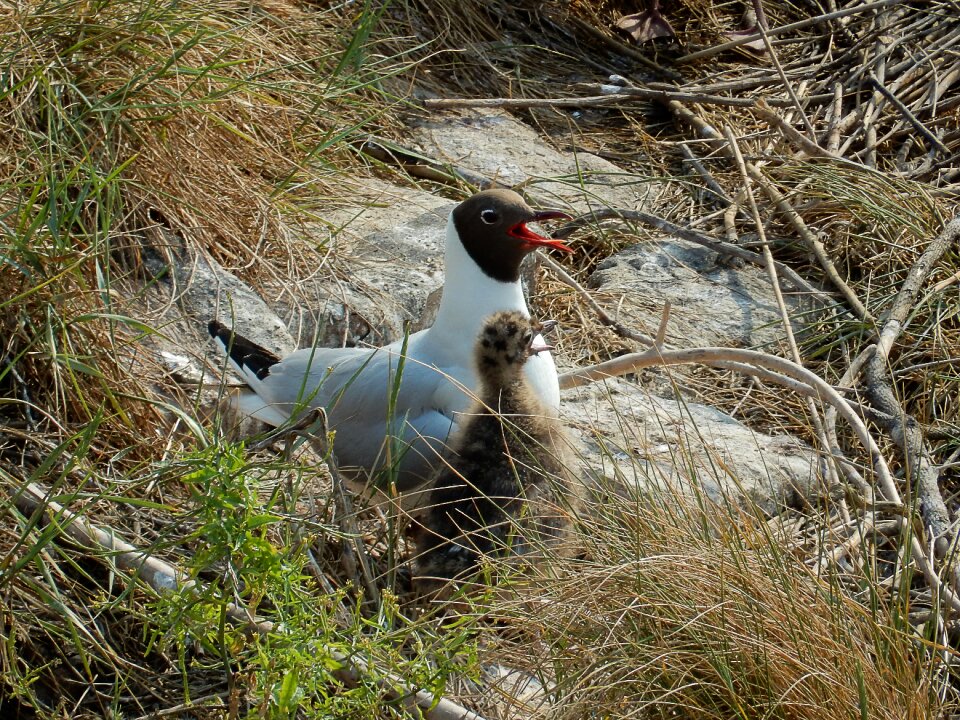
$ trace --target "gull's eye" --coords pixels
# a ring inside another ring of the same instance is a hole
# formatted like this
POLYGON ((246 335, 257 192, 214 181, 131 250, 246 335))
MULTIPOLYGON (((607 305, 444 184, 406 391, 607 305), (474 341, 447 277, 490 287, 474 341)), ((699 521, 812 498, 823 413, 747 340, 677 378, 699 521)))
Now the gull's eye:
POLYGON ((524 345, 529 347, 533 342, 534 336, 531 331, 526 331, 523 336, 523 341, 524 345))
POLYGON ((497 212, 491 209, 486 209, 480 212, 480 217, 483 222, 491 225, 497 223, 499 219, 497 212))

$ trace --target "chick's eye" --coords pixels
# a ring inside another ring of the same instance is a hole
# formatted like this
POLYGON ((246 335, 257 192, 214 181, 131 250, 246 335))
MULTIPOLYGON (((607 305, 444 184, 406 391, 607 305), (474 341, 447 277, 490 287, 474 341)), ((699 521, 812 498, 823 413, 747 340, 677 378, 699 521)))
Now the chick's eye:
POLYGON ((489 209, 484 209, 480 214, 481 219, 484 223, 489 224, 495 224, 499 219, 499 217, 495 210, 489 209))

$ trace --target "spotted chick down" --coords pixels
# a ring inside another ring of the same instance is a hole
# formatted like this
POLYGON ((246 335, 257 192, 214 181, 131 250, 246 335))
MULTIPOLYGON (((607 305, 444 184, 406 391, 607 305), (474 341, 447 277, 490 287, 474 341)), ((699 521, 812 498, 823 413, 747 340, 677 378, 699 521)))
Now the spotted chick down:
POLYGON ((474 359, 480 383, 477 402, 453 440, 447 466, 439 472, 416 533, 415 583, 420 593, 428 595, 448 586, 448 581, 469 576, 478 570, 483 556, 512 554, 534 556, 547 547, 559 545, 568 535, 572 524, 571 500, 576 494, 565 457, 564 427, 532 388, 523 368, 530 357, 549 348, 540 344, 540 326, 522 313, 509 311, 493 314, 484 323, 475 346, 474 359))

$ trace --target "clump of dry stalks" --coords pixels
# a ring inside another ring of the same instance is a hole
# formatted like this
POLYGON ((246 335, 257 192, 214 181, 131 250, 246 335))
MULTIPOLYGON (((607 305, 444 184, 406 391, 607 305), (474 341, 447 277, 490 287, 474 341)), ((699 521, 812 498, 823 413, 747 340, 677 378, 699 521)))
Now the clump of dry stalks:
POLYGON ((734 510, 636 497, 631 500, 603 498, 588 523, 587 558, 568 564, 556 573, 528 572, 500 591, 494 602, 474 608, 492 615, 509 630, 492 639, 484 652, 506 665, 523 669, 545 682, 558 708, 553 714, 545 710, 546 697, 531 698, 522 710, 533 717, 678 717, 682 718, 777 717, 812 718, 868 716, 874 718, 926 717, 931 711, 933 677, 924 677, 915 653, 884 609, 873 610, 848 598, 824 596, 779 542, 771 542, 768 526, 734 510))
MULTIPOLYGON (((586 557, 554 575, 518 577, 514 597, 480 609, 517 630, 526 645, 478 623, 488 655, 539 674, 555 686, 543 715, 811 717, 928 717, 935 706, 955 710, 956 514, 960 380, 960 282, 955 215, 960 98, 955 9, 949 2, 760 3, 758 37, 766 52, 723 46, 745 8, 693 0, 669 8, 678 43, 633 47, 611 30, 619 14, 637 9, 612 2, 408 2, 328 11, 285 3, 154 6, 129 3, 22 5, 0 14, 0 50, 4 60, 2 298, 0 365, 3 508, 14 519, 0 535, 4 691, 0 711, 33 707, 39 715, 120 712, 142 715, 204 699, 215 716, 231 715, 259 689, 198 660, 190 677, 167 649, 144 643, 149 607, 141 593, 125 594, 107 565, 65 545, 23 494, 27 482, 53 488, 89 519, 172 561, 186 561, 197 543, 178 469, 177 458, 195 441, 168 433, 189 420, 166 405, 179 392, 139 349, 135 308, 145 252, 174 258, 181 245, 202 248, 251 281, 284 268, 282 235, 311 221, 318 196, 336 198, 339 174, 358 171, 349 129, 365 124, 397 138, 403 131, 370 89, 425 86, 442 96, 417 113, 478 101, 523 113, 563 148, 574 144, 669 181, 654 213, 711 238, 719 251, 768 268, 785 291, 810 294, 816 320, 785 354, 868 411, 860 434, 802 393, 792 397, 762 379, 745 408, 754 423, 793 428, 819 448, 829 482, 848 488, 842 501, 826 494, 823 507, 762 524, 736 514, 705 518, 693 509, 614 498, 584 528, 586 557)), ((601 361, 650 343, 600 313, 546 270, 549 313, 591 340, 571 353, 601 361)), ((313 562, 317 593, 370 584, 370 569, 397 565, 382 537, 375 543, 329 541, 330 562, 313 562)), ((574 232, 578 254, 565 270, 577 281, 614 246, 597 249, 602 225, 615 225, 622 242, 643 241, 646 226, 673 233, 659 218, 613 212, 606 219, 586 218, 574 232)), ((721 407, 741 406, 742 389, 723 354, 724 369, 700 373, 698 389, 721 407)), ((619 361, 637 367, 683 347, 619 361)), ((303 469, 278 470, 278 488, 303 469)), ((365 665, 342 682, 364 685, 365 665)), ((395 677, 375 692, 396 696, 395 677)), ((273 543, 291 540, 271 529, 273 543)))

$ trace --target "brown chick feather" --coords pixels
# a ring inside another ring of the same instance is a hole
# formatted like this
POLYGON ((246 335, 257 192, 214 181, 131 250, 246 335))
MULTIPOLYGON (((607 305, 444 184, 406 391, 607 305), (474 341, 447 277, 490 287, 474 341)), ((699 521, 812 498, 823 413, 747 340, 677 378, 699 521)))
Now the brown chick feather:
POLYGON ((416 584, 423 595, 444 587, 448 580, 467 576, 478 569, 482 555, 529 554, 545 545, 556 545, 567 535, 572 524, 567 504, 574 496, 572 479, 566 466, 562 424, 548 413, 529 387, 522 371, 525 361, 537 349, 531 346, 540 326, 518 312, 501 312, 489 317, 476 343, 475 360, 481 383, 476 405, 454 440, 447 467, 438 473, 426 510, 416 534, 417 556, 415 563, 416 584))

